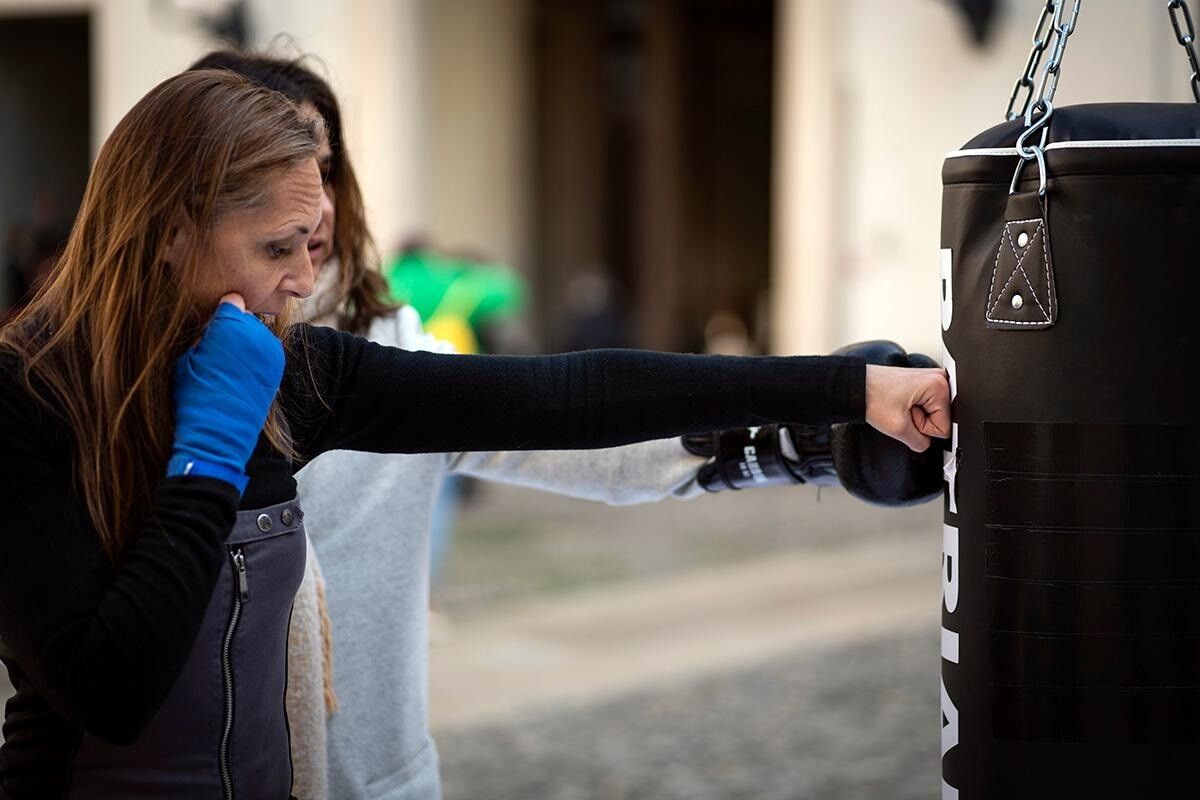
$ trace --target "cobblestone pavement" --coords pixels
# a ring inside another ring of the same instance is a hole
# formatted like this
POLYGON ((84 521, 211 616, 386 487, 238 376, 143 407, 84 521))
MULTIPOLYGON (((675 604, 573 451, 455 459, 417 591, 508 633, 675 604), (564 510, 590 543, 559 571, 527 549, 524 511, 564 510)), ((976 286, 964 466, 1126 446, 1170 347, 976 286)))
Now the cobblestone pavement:
POLYGON ((614 507, 494 484, 480 484, 477 498, 461 512, 456 540, 434 599, 451 617, 471 614, 516 600, 547 597, 591 586, 646 579, 700 567, 760 559, 776 553, 820 552, 861 546, 875 540, 909 539, 918 547, 929 548, 933 560, 940 554, 940 502, 914 508, 886 509, 869 506, 836 489, 818 490, 803 486, 727 492, 683 502, 671 500, 636 506, 614 507))
MULTIPOLYGON (((938 503, 916 509, 885 510, 868 507, 834 491, 818 495, 804 486, 616 509, 500 487, 489 487, 478 503, 464 512, 458 546, 439 594, 461 636, 473 635, 484 619, 503 620, 505 610, 530 602, 549 603, 608 586, 644 586, 715 565, 762 562, 778 556, 871 557, 898 545, 929 554, 930 612, 924 622, 886 629, 864 625, 837 641, 777 652, 755 663, 653 680, 618 693, 580 698, 550 709, 539 706, 434 730, 441 750, 447 800, 683 800, 910 800, 933 800, 939 788, 938 633, 935 614, 940 531, 938 503)), ((877 557, 878 579, 862 589, 888 601, 887 574, 877 557)))
POLYGON ((447 800, 649 800, 740 800, 931 800, 938 792, 938 643, 936 630, 924 627, 815 654, 785 655, 747 669, 704 677, 669 686, 649 687, 610 701, 517 718, 504 724, 439 733, 447 800))

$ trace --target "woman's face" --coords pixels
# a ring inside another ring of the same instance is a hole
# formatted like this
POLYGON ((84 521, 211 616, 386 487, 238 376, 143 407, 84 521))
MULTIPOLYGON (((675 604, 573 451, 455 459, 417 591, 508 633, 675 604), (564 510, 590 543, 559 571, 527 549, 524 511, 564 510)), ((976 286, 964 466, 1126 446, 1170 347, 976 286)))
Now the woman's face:
POLYGON ((332 165, 332 151, 327 141, 322 141, 317 154, 317 161, 323 185, 321 222, 313 235, 308 242, 308 248, 314 271, 317 275, 333 254, 335 213, 334 196, 334 188, 329 178, 332 165))
POLYGON ((208 273, 212 278, 206 281, 206 294, 213 293, 213 300, 229 292, 241 293, 248 311, 263 314, 280 314, 290 299, 307 297, 313 291, 314 267, 309 243, 324 224, 322 217, 324 198, 319 169, 314 158, 278 174, 268 187, 266 203, 258 207, 233 211, 223 215, 214 227, 209 251, 200 263, 214 265, 216 269, 208 273))

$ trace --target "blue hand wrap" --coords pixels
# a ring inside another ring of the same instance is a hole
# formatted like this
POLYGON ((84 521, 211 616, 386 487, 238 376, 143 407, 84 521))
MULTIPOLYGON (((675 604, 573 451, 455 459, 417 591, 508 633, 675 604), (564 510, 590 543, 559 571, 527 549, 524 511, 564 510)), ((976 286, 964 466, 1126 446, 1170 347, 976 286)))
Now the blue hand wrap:
POLYGON ((177 360, 174 368, 175 440, 166 475, 201 475, 223 479, 243 491, 248 480, 244 472, 279 386, 284 368, 284 353, 281 341, 255 317, 228 303, 221 303, 200 341, 177 360))

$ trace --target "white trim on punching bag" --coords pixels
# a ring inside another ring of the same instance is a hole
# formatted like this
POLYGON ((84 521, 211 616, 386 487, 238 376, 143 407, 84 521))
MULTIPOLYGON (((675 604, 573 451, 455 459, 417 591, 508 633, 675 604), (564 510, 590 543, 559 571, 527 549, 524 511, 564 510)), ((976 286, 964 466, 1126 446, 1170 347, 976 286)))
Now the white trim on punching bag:
MULTIPOLYGON (((1045 151, 1080 149, 1105 149, 1189 147, 1200 147, 1200 138, 1195 139, 1156 139, 1134 140, 1086 140, 1050 143, 1046 146, 1045 151)), ((987 148, 954 150, 946 154, 945 158, 977 157, 1015 157, 1019 154, 1016 148, 987 148)))

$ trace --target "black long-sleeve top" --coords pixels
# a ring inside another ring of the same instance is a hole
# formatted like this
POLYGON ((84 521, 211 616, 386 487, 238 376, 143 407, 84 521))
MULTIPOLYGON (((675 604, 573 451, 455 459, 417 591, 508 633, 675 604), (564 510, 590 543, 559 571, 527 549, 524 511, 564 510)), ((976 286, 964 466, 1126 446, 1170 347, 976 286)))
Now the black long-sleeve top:
MULTIPOLYGON (((61 416, 40 405, 24 388, 15 355, 0 353, 0 655, 18 692, 6 708, 0 763, 0 797, 38 796, 66 772, 82 731, 119 744, 133 741, 167 695, 188 655, 225 555, 223 545, 238 509, 272 505, 295 497, 293 473, 303 462, 289 463, 261 440, 247 469, 251 481, 242 497, 227 483, 203 477, 163 477, 153 489, 152 505, 136 539, 115 567, 105 556, 72 477, 73 438, 61 416)), ((594 351, 542 357, 466 356, 402 351, 329 329, 301 326, 293 328, 280 400, 297 451, 305 461, 331 449, 405 453, 451 451, 609 447, 654 438, 773 422, 823 423, 863 420, 865 366, 855 359, 691 356, 634 351, 594 351)))

